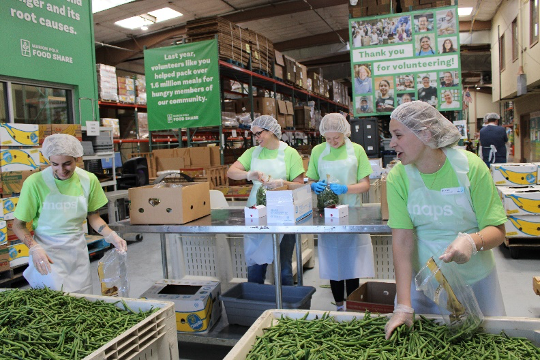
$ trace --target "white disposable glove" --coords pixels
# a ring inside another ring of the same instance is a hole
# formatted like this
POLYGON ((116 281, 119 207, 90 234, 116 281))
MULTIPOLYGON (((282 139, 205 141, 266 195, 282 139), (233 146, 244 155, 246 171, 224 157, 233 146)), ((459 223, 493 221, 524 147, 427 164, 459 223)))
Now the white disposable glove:
POLYGON ((48 257, 48 256, 44 249, 38 243, 29 249, 29 254, 31 255, 34 266, 38 271, 41 275, 46 275, 52 271, 50 264, 54 262, 48 257))
POLYGON ((109 243, 114 244, 115 248, 122 252, 126 252, 127 250, 127 245, 126 241, 119 236, 115 231, 111 231, 108 235, 103 238, 109 243))
POLYGON ((263 183, 267 189, 274 189, 283 186, 284 183, 282 179, 273 179, 263 183))
POLYGON ((400 325, 405 324, 409 327, 413 326, 414 314, 414 309, 408 306, 400 304, 397 304, 393 312, 393 314, 385 326, 385 338, 388 340, 391 336, 392 332, 400 325))
POLYGON ((457 237, 447 248, 444 253, 438 258, 447 263, 453 261, 459 264, 467 263, 470 260, 471 256, 477 253, 477 249, 475 243, 473 239, 469 234, 465 233, 459 233, 457 237))
POLYGON ((264 176, 264 174, 262 172, 254 170, 249 170, 246 175, 246 179, 249 181, 261 181, 261 180, 264 176))

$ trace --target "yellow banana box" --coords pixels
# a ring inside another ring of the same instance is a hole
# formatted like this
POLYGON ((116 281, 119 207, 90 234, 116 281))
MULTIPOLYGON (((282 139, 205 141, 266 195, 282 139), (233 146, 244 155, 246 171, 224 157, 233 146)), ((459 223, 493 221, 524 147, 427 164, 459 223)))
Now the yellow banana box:
POLYGON ((29 255, 29 250, 27 246, 20 241, 16 241, 8 246, 8 250, 9 256, 10 266, 13 267, 26 264, 28 263, 29 255))
POLYGON ((2 148, 0 151, 0 172, 18 171, 35 170, 40 168, 39 161, 39 155, 40 153, 38 148, 2 148))
POLYGON ((508 216, 508 220, 505 224, 506 237, 510 238, 517 237, 521 238, 526 237, 540 237, 540 219, 539 215, 512 215, 508 216))
POLYGON ((0 144, 2 147, 9 146, 39 146, 39 126, 34 124, 1 123, 0 126, 0 144))
POLYGON ((39 148, 39 163, 40 167, 43 166, 50 166, 50 161, 44 156, 42 152, 42 148, 39 148))
POLYGON ((507 215, 540 215, 540 186, 538 185, 521 188, 511 187, 500 187, 499 192, 500 192, 502 201, 507 215))
POLYGON ((218 321, 222 312, 222 307, 221 302, 218 297, 221 291, 220 282, 216 281, 192 280, 171 280, 165 279, 158 281, 149 289, 142 294, 140 298, 149 299, 156 299, 173 302, 175 305, 175 311, 177 330, 181 332, 208 333, 211 329, 218 321))
POLYGON ((7 235, 7 225, 6 221, 0 221, 0 245, 6 245, 8 236, 7 235))
POLYGON ((19 199, 19 197, 10 197, 8 198, 4 198, 0 199, 0 221, 13 220, 14 218, 14 211, 19 199))
POLYGON ((535 185, 538 180, 538 166, 532 163, 505 163, 501 164, 491 164, 491 172, 495 185, 500 186, 524 186, 535 185))

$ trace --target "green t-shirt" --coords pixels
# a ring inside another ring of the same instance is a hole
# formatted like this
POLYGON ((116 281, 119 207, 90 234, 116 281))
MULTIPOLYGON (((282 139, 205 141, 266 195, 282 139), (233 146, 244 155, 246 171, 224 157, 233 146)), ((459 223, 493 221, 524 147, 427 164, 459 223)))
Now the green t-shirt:
MULTIPOLYGON (((364 148, 359 144, 352 142, 356 158, 358 161, 357 182, 369 175, 373 172, 364 148)), ((306 176, 311 179, 315 180, 319 180, 318 165, 318 161, 321 154, 326 149, 326 142, 325 142, 314 147, 312 150, 306 176)), ((347 158, 347 154, 346 145, 337 148, 330 147, 330 153, 322 159, 328 161, 343 160, 347 158)))
MULTIPOLYGON (((480 230, 488 226, 497 226, 503 224, 507 221, 506 215, 492 178, 485 163, 476 155, 468 151, 461 150, 467 157, 469 165, 468 178, 470 182, 470 194, 480 230)), ((387 179, 387 199, 389 210, 389 227, 403 229, 413 229, 413 224, 410 218, 407 207, 409 187, 409 181, 403 164, 399 163, 389 173, 387 179)), ((444 188, 451 188, 458 187, 459 183, 456 174, 449 161, 447 159, 441 169, 432 174, 425 174, 421 173, 421 177, 428 188, 432 190, 440 190, 444 188)))
MULTIPOLYGON (((304 169, 302 159, 298 152, 294 149, 289 146, 287 146, 284 151, 286 167, 286 181, 292 181, 300 175, 304 173, 304 169)), ((238 160, 243 166, 246 171, 249 171, 251 167, 252 154, 256 147, 252 147, 244 152, 238 159, 238 160)), ((268 148, 263 148, 259 155, 258 159, 265 160, 273 159, 277 158, 278 153, 278 149, 272 150, 266 149, 268 148)))
MULTIPOLYGON (((15 210, 14 216, 18 219, 25 222, 33 221, 32 226, 35 230, 37 226, 44 201, 50 190, 44 180, 41 172, 38 172, 28 177, 23 184, 18 203, 15 210)), ((108 200, 97 178, 94 174, 87 172, 90 180, 88 203, 88 212, 92 212, 97 210, 107 204, 108 200)), ((74 173, 71 178, 64 180, 53 179, 61 194, 75 196, 83 195, 83 190, 77 173, 74 173)))

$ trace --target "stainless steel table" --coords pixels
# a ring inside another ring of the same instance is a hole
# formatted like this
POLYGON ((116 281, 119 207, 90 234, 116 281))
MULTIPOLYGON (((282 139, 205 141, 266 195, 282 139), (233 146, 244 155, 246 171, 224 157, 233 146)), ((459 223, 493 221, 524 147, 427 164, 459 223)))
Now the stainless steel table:
MULTIPOLYGON (((349 215, 343 218, 335 219, 324 218, 322 213, 315 210, 311 216, 295 224, 275 224, 267 223, 267 218, 255 219, 245 219, 243 209, 216 209, 211 211, 211 215, 180 225, 131 225, 129 220, 124 220, 108 226, 120 233, 160 233, 162 260, 162 267, 164 278, 168 279, 168 264, 165 234, 173 233, 182 234, 271 234, 273 239, 274 270, 276 294, 276 309, 282 309, 282 303, 279 246, 279 234, 293 233, 298 234, 348 234, 352 233, 367 234, 389 234, 391 231, 386 222, 381 220, 380 204, 372 203, 356 208, 349 208, 349 215)), ((297 250, 298 277, 300 286, 302 284, 302 251, 297 250)), ((301 249, 300 238, 297 235, 297 249, 301 249)))

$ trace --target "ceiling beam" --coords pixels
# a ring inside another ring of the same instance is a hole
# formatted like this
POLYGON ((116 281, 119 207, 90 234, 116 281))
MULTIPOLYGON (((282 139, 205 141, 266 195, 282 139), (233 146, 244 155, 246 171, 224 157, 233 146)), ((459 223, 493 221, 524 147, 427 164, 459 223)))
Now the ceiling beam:
MULTIPOLYGON (((491 21, 475 21, 473 25, 473 31, 491 30, 492 25, 491 21)), ((459 31, 462 32, 470 32, 471 26, 471 21, 459 21, 459 31)))
POLYGON ((274 48, 280 51, 284 51, 323 45, 340 43, 340 39, 339 36, 346 41, 350 40, 349 39, 349 29, 342 29, 335 32, 329 32, 321 34, 309 36, 308 37, 298 38, 282 42, 274 43, 274 48))
POLYGON ((265 18, 280 16, 304 11, 308 11, 312 9, 316 9, 347 4, 350 3, 346 0, 294 0, 292 1, 285 1, 277 3, 261 6, 239 11, 228 15, 224 15, 223 17, 228 20, 235 23, 240 23, 257 20, 265 18))

